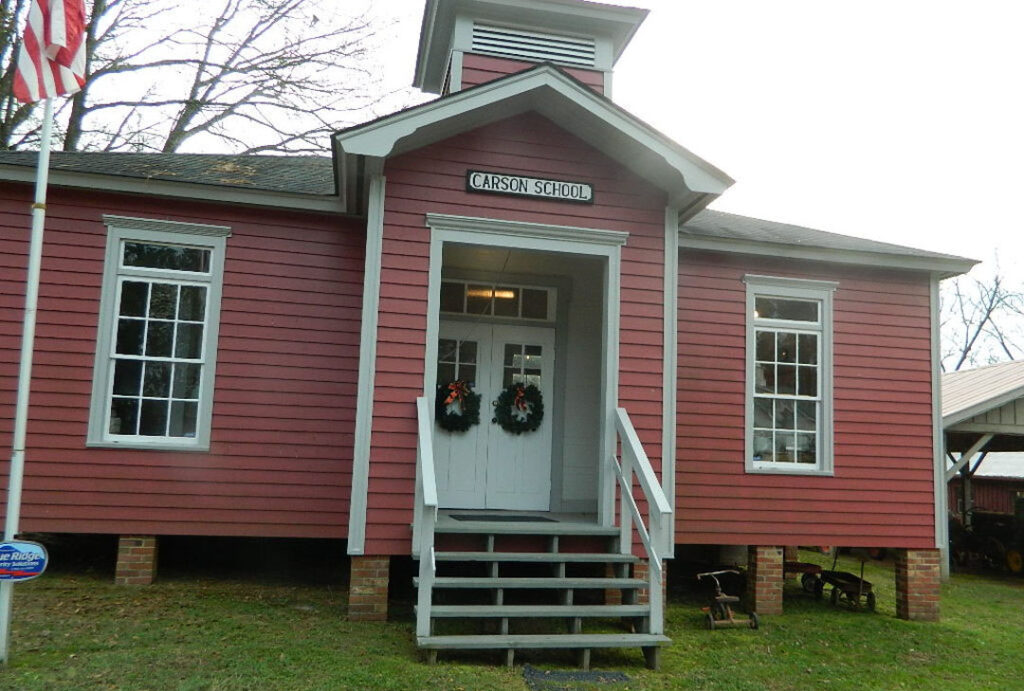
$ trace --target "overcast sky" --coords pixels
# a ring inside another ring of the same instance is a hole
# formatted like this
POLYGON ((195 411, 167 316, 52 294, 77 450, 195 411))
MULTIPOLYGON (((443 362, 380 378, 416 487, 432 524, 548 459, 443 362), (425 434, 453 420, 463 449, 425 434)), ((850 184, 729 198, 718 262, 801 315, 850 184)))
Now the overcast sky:
MULTIPOLYGON (((738 181, 711 208, 972 257, 991 263, 998 250, 1002 267, 1017 279, 1024 278, 1024 195, 1021 188, 1024 183, 1024 3, 1017 0, 641 0, 612 2, 651 9, 651 13, 617 65, 614 100, 738 181)), ((399 17, 395 40, 388 46, 385 79, 392 85, 410 84, 424 0, 391 0, 380 4, 399 17)))

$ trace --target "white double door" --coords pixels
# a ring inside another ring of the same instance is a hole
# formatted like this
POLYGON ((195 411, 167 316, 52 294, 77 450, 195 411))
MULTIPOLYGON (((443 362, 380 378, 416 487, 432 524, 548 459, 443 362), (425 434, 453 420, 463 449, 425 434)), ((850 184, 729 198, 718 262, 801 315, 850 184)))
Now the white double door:
POLYGON ((435 426, 435 460, 440 505, 445 508, 521 510, 548 510, 550 506, 554 355, 554 330, 550 328, 442 321, 439 330, 437 383, 442 386, 456 379, 471 382, 476 393, 480 394, 480 423, 463 432, 450 432, 435 426), (544 411, 540 426, 536 431, 511 434, 494 422, 494 402, 505 387, 520 382, 537 386, 541 392, 544 411))

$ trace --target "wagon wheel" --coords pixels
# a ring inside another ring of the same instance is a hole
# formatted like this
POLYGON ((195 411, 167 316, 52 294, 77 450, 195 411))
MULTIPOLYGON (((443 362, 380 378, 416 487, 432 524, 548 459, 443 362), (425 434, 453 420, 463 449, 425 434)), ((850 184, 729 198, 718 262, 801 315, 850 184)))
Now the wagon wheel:
POLYGON ((705 617, 705 624, 706 628, 710 630, 714 630, 716 625, 715 619, 713 615, 709 612, 705 617))
POLYGON ((1000 540, 991 536, 987 536, 984 540, 981 547, 981 550, 986 566, 1000 571, 1006 563, 1006 549, 1000 540))
POLYGON ((806 593, 816 593, 818 583, 820 579, 816 574, 806 573, 801 576, 801 586, 806 593))
POLYGON ((874 612, 876 611, 876 597, 874 592, 868 592, 865 599, 866 601, 866 606, 869 611, 874 612))
POLYGON ((823 599, 823 596, 825 584, 821 577, 816 580, 815 586, 814 595, 817 600, 823 599))
POLYGON ((841 591, 839 587, 833 586, 830 599, 833 606, 837 606, 839 602, 841 591))
POLYGON ((1010 572, 1015 575, 1024 575, 1024 553, 1019 549, 1012 548, 1012 549, 1007 550, 1005 560, 1006 566, 1010 572))
POLYGON ((751 629, 758 629, 759 625, 759 620, 755 611, 750 613, 749 625, 751 629))

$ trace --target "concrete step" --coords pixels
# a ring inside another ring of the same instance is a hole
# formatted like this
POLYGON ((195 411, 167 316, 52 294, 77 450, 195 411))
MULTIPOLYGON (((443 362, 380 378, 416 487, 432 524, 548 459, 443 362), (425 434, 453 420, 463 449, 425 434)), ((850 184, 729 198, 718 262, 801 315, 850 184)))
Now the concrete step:
POLYGON ((439 618, 571 618, 576 617, 599 618, 643 617, 650 614, 650 605, 433 605, 430 611, 432 617, 439 618))

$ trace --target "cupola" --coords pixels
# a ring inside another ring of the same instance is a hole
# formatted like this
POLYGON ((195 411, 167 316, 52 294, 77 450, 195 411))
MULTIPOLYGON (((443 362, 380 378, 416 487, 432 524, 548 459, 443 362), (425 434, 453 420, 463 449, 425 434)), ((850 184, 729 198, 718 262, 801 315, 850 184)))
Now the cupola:
POLYGON ((575 0, 427 0, 421 31, 414 85, 426 92, 446 95, 545 63, 553 64, 596 91, 610 97, 614 65, 647 15, 647 10, 575 0))

